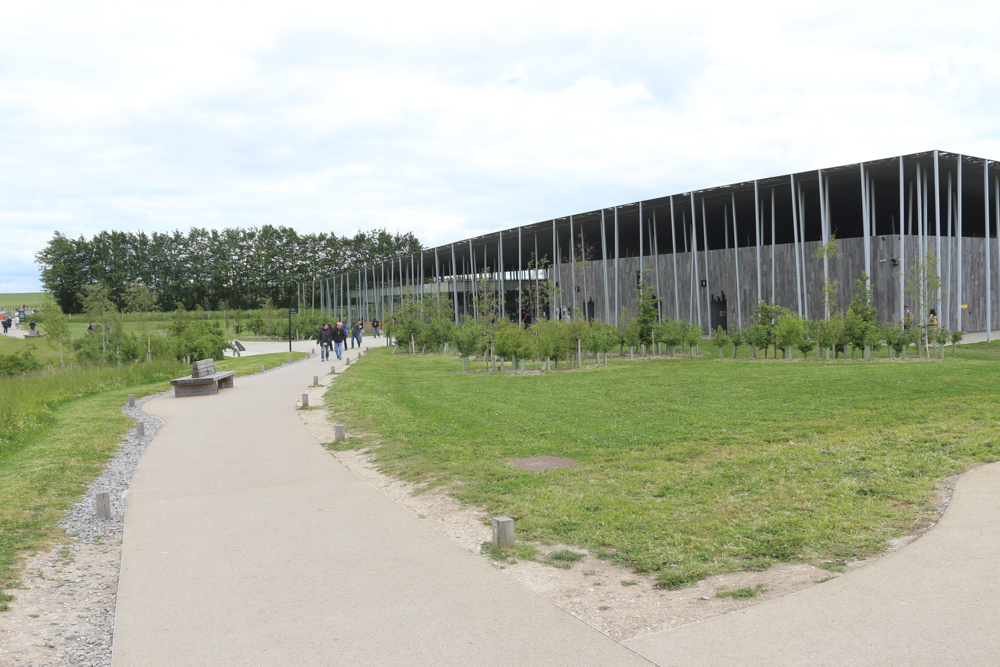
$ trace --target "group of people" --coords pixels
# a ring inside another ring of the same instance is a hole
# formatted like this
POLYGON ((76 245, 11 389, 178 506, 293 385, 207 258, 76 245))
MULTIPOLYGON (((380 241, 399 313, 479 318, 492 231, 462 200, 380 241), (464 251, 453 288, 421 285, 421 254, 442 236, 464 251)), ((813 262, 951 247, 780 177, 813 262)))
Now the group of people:
MULTIPOLYGON (((913 313, 910 310, 908 306, 904 306, 904 328, 909 329, 914 324, 915 320, 913 313)), ((928 326, 935 327, 938 325, 938 318, 935 309, 930 309, 926 323, 928 326)))
MULTIPOLYGON (((330 356, 331 350, 335 353, 338 360, 342 359, 342 355, 346 347, 348 338, 350 338, 352 350, 356 342, 358 347, 361 348, 364 325, 363 320, 356 320, 352 322, 349 331, 341 320, 337 320, 334 326, 324 323, 318 333, 317 342, 320 348, 320 361, 326 361, 330 356)), ((373 330, 377 332, 377 321, 373 321, 373 330)))

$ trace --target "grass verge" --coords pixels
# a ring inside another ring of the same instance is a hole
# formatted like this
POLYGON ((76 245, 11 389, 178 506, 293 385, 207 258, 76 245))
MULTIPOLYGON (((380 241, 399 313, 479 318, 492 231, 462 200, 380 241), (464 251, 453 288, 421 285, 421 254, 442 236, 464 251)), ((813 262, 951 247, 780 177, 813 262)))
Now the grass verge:
MULTIPOLYGON (((1 592, 16 585, 18 563, 26 552, 42 548, 63 535, 56 524, 118 449, 123 435, 135 424, 120 412, 130 392, 138 398, 170 389, 169 379, 185 372, 186 366, 169 363, 144 370, 142 365, 125 367, 80 370, 73 373, 42 374, 0 382, 0 405, 5 421, 4 440, 0 441, 0 611, 6 609, 9 595, 1 592)), ((241 376, 258 372, 261 364, 271 368, 304 356, 304 353, 283 353, 231 359, 219 363, 241 376)))
POLYGON ((390 355, 388 350, 372 350, 363 363, 337 379, 337 392, 327 392, 327 405, 350 431, 380 434, 377 462, 386 473, 412 481, 445 486, 458 499, 516 519, 520 540, 576 545, 657 577, 664 588, 683 586, 718 573, 764 569, 774 562, 846 561, 878 552, 889 538, 905 533, 927 514, 937 480, 974 465, 1000 459, 997 410, 1000 374, 995 344, 966 346, 962 352, 988 359, 937 363, 718 363, 711 358, 612 363, 608 369, 535 375, 461 373, 457 357, 390 355), (545 454, 573 459, 579 466, 538 473, 507 466, 506 461, 545 454))

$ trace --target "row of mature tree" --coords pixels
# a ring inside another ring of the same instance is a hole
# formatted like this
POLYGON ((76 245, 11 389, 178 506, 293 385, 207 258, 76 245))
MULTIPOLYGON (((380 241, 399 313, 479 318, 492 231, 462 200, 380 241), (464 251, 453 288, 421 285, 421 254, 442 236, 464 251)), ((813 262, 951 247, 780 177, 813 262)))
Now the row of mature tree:
POLYGON ((420 250, 422 246, 414 235, 377 230, 341 237, 334 234, 299 234, 293 228, 268 226, 260 228, 192 229, 188 232, 158 233, 103 231, 89 239, 82 236, 73 239, 56 232, 45 248, 36 254, 44 289, 52 293, 65 313, 78 313, 83 311, 81 296, 86 285, 104 284, 112 302, 122 309, 127 303, 130 289, 136 284, 145 285, 156 293, 159 309, 172 310, 179 302, 189 309, 200 306, 209 311, 224 302, 231 308, 254 309, 270 299, 273 304, 292 306, 297 304, 297 284, 420 250))

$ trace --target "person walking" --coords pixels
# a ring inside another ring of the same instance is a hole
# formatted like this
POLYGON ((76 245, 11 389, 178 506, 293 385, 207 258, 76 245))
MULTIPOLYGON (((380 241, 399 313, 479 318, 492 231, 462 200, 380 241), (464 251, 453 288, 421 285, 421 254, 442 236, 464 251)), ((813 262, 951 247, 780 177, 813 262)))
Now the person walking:
POLYGON ((4 335, 7 335, 11 322, 7 316, 3 316, 2 325, 4 335))
POLYGON ((379 332, 380 326, 380 321, 376 318, 372 320, 373 336, 374 338, 378 338, 380 334, 379 332))
POLYGON ((322 325, 317 337, 317 343, 320 347, 321 353, 321 362, 325 361, 329 358, 331 349, 333 342, 333 330, 330 324, 327 322, 322 325))
POLYGON ((914 319, 913 315, 908 306, 904 306, 904 316, 903 321, 904 325, 904 329, 909 329, 913 323, 914 319))
POLYGON ((333 330, 332 337, 335 352, 338 360, 342 359, 343 349, 344 351, 347 338, 347 333, 342 322, 338 320, 333 330))
POLYGON ((354 343, 356 339, 357 345, 360 350, 362 343, 363 324, 361 320, 357 320, 354 324, 352 332, 352 350, 354 347, 354 343))

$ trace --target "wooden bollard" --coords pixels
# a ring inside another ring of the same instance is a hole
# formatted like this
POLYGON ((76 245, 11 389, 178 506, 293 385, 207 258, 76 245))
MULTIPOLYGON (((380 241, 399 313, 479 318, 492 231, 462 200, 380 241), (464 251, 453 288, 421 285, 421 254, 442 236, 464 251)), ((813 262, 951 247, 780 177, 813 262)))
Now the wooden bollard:
POLYGON ((97 518, 104 519, 111 519, 111 514, 110 493, 107 491, 97 491, 95 495, 95 511, 97 518))
POLYGON ((346 441, 346 431, 345 426, 337 423, 334 427, 334 443, 342 443, 346 441))
POLYGON ((145 436, 144 429, 144 422, 138 421, 140 422, 136 422, 136 429, 137 437, 141 438, 145 436))
POLYGON ((308 394, 302 394, 301 397, 302 407, 308 407, 309 405, 309 398, 308 394))
POLYGON ((510 549, 514 547, 514 520, 508 517, 494 517, 492 520, 492 540, 494 548, 506 549, 510 549))
POLYGON ((319 377, 317 376, 313 376, 313 385, 319 385, 319 377))
POLYGON ((350 358, 345 356, 344 360, 346 365, 350 365, 350 358))
POLYGON ((135 398, 134 394, 129 394, 128 397, 128 407, 134 407, 135 405, 135 398))
POLYGON ((264 364, 261 364, 260 367, 260 372, 265 372, 265 368, 264 364))

